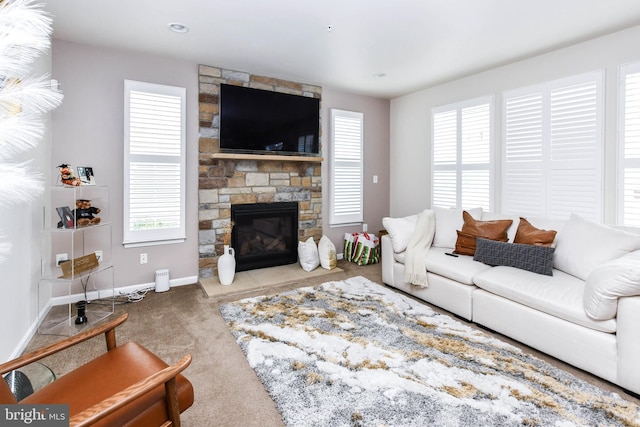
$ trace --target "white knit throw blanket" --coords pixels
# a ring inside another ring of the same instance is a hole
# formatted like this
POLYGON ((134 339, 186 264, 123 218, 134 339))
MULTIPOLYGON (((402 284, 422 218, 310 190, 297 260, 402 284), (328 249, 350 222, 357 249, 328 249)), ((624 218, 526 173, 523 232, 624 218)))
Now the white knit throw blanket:
POLYGON ((421 287, 428 287, 427 279, 426 256, 432 244, 435 232, 435 212, 432 210, 425 210, 419 214, 414 232, 408 243, 405 256, 405 266, 404 281, 411 284, 421 287))

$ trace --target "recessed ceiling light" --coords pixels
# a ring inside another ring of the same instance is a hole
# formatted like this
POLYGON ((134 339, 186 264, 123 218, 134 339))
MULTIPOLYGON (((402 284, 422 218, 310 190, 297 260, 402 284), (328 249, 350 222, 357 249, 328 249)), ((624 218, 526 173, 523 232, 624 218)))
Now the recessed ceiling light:
POLYGON ((189 29, 188 27, 182 24, 178 23, 170 23, 169 22, 168 27, 171 31, 178 33, 186 33, 190 30, 189 29))
POLYGON ((386 73, 380 72, 376 73, 374 73, 373 76, 375 78, 382 78, 386 77, 386 73))

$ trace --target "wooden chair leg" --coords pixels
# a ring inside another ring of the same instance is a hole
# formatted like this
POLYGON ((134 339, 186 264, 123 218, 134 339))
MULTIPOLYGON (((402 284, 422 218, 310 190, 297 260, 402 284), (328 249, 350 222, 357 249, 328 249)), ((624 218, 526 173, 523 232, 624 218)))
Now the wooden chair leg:
POLYGON ((177 390, 176 385, 176 378, 174 377, 165 382, 165 391, 168 415, 173 427, 180 427, 180 414, 178 398, 177 390))

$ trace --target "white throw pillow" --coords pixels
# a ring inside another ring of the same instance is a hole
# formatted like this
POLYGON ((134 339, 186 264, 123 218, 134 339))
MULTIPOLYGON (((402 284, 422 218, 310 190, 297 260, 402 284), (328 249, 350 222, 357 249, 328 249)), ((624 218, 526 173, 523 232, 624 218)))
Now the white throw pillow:
POLYGON ((606 320, 614 318, 617 313, 617 306, 619 297, 640 295, 640 251, 635 251, 626 255, 608 262, 595 268, 589 276, 586 282, 584 294, 584 307, 588 316, 596 320, 606 320))
POLYGON ((398 218, 384 217, 382 220, 383 225, 391 240, 393 249, 395 253, 400 253, 405 251, 412 234, 416 226, 418 215, 412 215, 406 217, 398 218))
POLYGON ((562 229, 558 233, 556 239, 556 249, 554 255, 554 264, 555 268, 582 279, 586 281, 590 274, 596 267, 640 248, 640 236, 589 221, 573 214, 562 229))
POLYGON ((336 247, 326 235, 323 235, 318 245, 318 249, 321 267, 330 270, 336 267, 336 247))
POLYGON ((319 254, 318 249, 313 238, 311 237, 305 242, 300 241, 298 245, 298 255, 300 264, 303 270, 309 272, 317 268, 320 264, 319 254))
POLYGON ((482 216, 482 208, 464 209, 445 208, 434 206, 435 216, 435 234, 433 244, 432 246, 450 248, 455 248, 457 239, 457 230, 461 230, 462 226, 464 223, 462 215, 463 210, 466 210, 475 220, 480 220, 482 216))

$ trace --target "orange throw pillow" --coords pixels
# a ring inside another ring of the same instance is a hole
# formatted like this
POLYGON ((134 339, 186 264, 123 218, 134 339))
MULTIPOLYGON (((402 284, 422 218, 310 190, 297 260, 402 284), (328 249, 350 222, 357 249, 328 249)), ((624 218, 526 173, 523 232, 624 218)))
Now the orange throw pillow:
POLYGON ((476 220, 467 212, 463 210, 463 225, 461 230, 457 231, 458 237, 454 253, 465 255, 474 255, 476 248, 476 238, 481 237, 486 239, 504 242, 508 241, 507 231, 513 221, 511 220, 503 220, 481 221, 476 220))
POLYGON ((539 229, 530 224, 526 219, 521 217, 514 241, 514 243, 529 244, 533 245, 550 247, 553 243, 557 232, 553 230, 547 230, 539 229))

